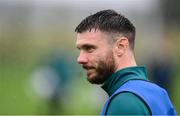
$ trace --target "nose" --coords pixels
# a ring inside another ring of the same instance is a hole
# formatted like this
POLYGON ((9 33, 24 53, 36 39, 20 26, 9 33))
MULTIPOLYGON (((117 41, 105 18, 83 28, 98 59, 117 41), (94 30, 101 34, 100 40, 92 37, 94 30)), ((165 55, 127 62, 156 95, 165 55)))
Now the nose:
POLYGON ((77 59, 78 64, 86 64, 88 61, 87 57, 85 53, 82 52, 84 51, 81 51, 77 59))

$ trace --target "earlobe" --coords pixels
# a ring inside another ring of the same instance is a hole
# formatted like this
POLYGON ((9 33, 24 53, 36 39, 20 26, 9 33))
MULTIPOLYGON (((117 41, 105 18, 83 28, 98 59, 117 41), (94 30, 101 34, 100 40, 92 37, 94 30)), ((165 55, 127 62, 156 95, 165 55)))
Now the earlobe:
POLYGON ((121 37, 116 41, 115 46, 115 51, 118 56, 122 56, 127 49, 129 44, 128 39, 125 37, 121 37))

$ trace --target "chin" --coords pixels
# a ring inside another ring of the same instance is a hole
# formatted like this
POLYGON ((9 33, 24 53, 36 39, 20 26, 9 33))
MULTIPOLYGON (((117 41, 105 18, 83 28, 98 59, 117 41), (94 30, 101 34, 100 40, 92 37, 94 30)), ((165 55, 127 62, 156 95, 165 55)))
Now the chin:
POLYGON ((100 77, 95 76, 93 77, 88 77, 87 80, 92 84, 101 84, 105 82, 100 79, 98 78, 100 77))

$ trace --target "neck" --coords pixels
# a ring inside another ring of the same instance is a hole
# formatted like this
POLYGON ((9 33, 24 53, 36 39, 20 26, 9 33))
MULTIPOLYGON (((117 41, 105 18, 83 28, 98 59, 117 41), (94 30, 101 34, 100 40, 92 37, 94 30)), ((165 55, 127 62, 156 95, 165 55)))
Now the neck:
POLYGON ((130 52, 130 53, 125 54, 120 58, 122 59, 118 59, 120 60, 116 63, 118 64, 117 67, 116 71, 117 71, 124 68, 128 67, 137 66, 135 59, 134 54, 130 52))

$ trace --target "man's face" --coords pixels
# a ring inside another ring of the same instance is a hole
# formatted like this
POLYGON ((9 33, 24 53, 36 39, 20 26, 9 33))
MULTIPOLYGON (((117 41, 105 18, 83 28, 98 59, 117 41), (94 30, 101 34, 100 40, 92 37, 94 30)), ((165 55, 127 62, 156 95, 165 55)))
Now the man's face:
POLYGON ((83 68, 86 69, 87 73, 87 80, 93 84, 102 84, 115 70, 115 61, 113 55, 112 47, 108 42, 108 35, 98 30, 91 30, 90 32, 88 31, 82 33, 78 33, 77 36, 76 46, 80 51, 80 53, 77 59, 77 62, 82 65, 83 68))

